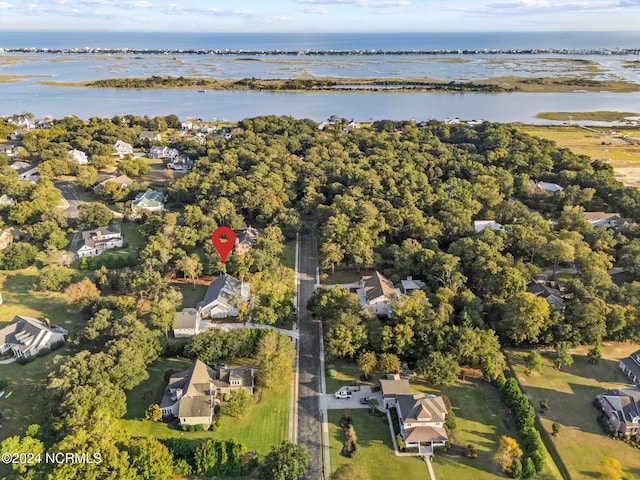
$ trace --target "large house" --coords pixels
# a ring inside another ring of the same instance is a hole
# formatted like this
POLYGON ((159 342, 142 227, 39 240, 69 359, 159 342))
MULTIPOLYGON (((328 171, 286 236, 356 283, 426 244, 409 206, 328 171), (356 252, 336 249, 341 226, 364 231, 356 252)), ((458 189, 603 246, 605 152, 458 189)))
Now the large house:
POLYGON ((240 313, 238 308, 241 303, 249 301, 250 295, 250 285, 240 281, 229 275, 223 275, 210 284, 203 300, 198 306, 198 312, 201 317, 218 318, 236 317, 240 313))
POLYGON ((633 220, 629 218, 622 218, 620 214, 616 213, 594 212, 584 212, 584 218, 594 226, 592 227, 601 227, 599 226, 614 228, 618 228, 626 225, 633 222, 633 220))
POLYGON ((72 250, 78 257, 93 257, 101 254, 106 250, 119 248, 123 248, 123 237, 121 232, 121 228, 119 224, 113 224, 82 232, 82 236, 79 244, 74 246, 72 250))
POLYGON ((120 156, 120 158, 124 158, 127 155, 133 154, 133 146, 130 144, 121 140, 118 140, 113 146, 114 149, 116 154, 120 156))
POLYGON ((39 178, 37 174, 37 166, 33 164, 25 162, 19 161, 13 162, 11 166, 18 174, 20 180, 27 180, 32 182, 36 182, 39 178))
POLYGON ((93 194, 100 194, 105 186, 105 185, 110 184, 115 184, 118 189, 123 189, 135 182, 132 179, 125 175, 120 175, 115 177, 110 177, 97 184, 93 189, 93 194))
POLYGON ((175 338, 182 338, 194 336, 200 332, 200 317, 196 309, 192 308, 186 308, 181 311, 176 313, 176 316, 173 328, 175 338))
POLYGON ((214 414, 214 408, 218 401, 215 397, 240 389, 245 389, 253 395, 254 381, 254 374, 252 369, 242 368, 214 370, 198 359, 186 370, 171 376, 160 404, 161 409, 164 416, 173 416, 179 419, 180 425, 211 425, 214 414))
POLYGON ((636 387, 629 387, 627 388, 607 391, 597 396, 596 399, 605 415, 608 423, 610 427, 624 435, 632 435, 640 432, 640 390, 636 387))
POLYGON ((153 131, 141 131, 139 135, 139 140, 154 141, 160 141, 162 140, 162 136, 159 132, 153 131))
POLYGON ((86 165, 88 162, 88 158, 85 152, 75 149, 73 149, 68 151, 68 152, 72 159, 74 161, 79 165, 86 165))
POLYGON ((144 192, 139 192, 136 196, 131 205, 133 210, 146 210, 152 212, 163 210, 164 208, 165 195, 161 192, 156 191, 152 189, 148 189, 144 192))
POLYGON ((394 287, 393 283, 376 270, 373 275, 362 277, 359 288, 356 291, 362 307, 367 309, 378 315, 384 315, 389 316, 391 311, 388 305, 390 301, 400 296, 400 291, 394 287))
POLYGON ((622 371, 633 383, 640 384, 640 349, 632 354, 628 357, 621 359, 619 363, 619 367, 622 371))
POLYGON ((444 446, 449 437, 444 428, 447 412, 446 406, 442 397, 434 395, 426 395, 422 393, 415 394, 403 394, 397 395, 395 407, 397 412, 400 425, 400 433, 405 443, 407 448, 418 448, 420 453, 432 453, 433 447, 444 446))
POLYGON ((192 169, 193 165, 193 161, 186 155, 177 155, 167 164, 167 168, 175 170, 188 171, 192 169))
POLYGON ((235 252, 241 254, 245 254, 252 248, 253 244, 257 238, 261 235, 261 231, 252 227, 248 227, 241 230, 235 232, 236 234, 235 252))
POLYGON ((18 315, 16 315, 10 324, 0 330, 0 354, 7 353, 10 349, 16 357, 29 357, 35 355, 45 348, 51 348, 65 342, 65 338, 68 332, 64 329, 51 323, 48 319, 42 321, 35 318, 18 315))
POLYGON ((149 157, 157 159, 163 159, 167 158, 172 159, 176 158, 179 154, 178 150, 174 148, 166 146, 159 146, 155 145, 150 148, 149 153, 149 157))

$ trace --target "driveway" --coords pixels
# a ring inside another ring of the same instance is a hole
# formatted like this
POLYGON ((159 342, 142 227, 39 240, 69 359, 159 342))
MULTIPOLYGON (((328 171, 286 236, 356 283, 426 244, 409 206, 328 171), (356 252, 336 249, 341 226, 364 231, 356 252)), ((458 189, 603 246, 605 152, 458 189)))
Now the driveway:
POLYGON ((59 189, 67 205, 64 209, 65 214, 70 218, 78 218, 78 207, 83 203, 77 195, 73 189, 74 181, 61 181, 54 183, 55 187, 59 189))
POLYGON ((354 409, 365 409, 370 407, 366 404, 361 404, 360 399, 364 397, 373 397, 377 399, 381 407, 382 403, 382 397, 380 392, 372 393, 370 386, 361 386, 359 391, 355 390, 357 387, 352 386, 350 387, 343 387, 339 390, 348 390, 352 391, 352 398, 348 399, 339 399, 335 398, 335 392, 323 395, 322 402, 322 408, 326 410, 345 409, 345 408, 354 409))

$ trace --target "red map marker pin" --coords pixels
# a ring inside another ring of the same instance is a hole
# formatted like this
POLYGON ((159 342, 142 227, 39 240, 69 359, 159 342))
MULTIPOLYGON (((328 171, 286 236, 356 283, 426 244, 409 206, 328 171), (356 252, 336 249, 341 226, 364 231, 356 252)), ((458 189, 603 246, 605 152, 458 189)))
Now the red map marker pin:
POLYGON ((229 227, 225 226, 221 226, 214 231, 212 235, 212 242, 214 246, 219 254, 223 263, 225 262, 228 256, 234 248, 236 241, 236 236, 233 230, 229 227), (226 237, 226 241, 222 239, 223 236, 226 237))

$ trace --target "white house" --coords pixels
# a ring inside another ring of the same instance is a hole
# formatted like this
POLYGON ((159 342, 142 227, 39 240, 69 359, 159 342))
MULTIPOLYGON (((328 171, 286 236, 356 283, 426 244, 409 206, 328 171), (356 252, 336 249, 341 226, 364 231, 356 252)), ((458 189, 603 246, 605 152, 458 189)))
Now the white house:
POLYGON ((371 276, 363 276, 360 282, 360 286, 356 291, 362 307, 370 310, 377 315, 384 315, 389 316, 391 312, 388 305, 390 301, 400 296, 400 291, 394 287, 392 282, 376 270, 371 276))
POLYGON ((44 348, 50 348, 64 342, 67 334, 67 330, 52 324, 48 319, 42 321, 35 318, 18 315, 16 315, 10 324, 0 330, 0 355, 11 350, 16 357, 29 357, 35 355, 44 348))
POLYGON ((223 275, 211 283, 202 302, 198 304, 198 313, 201 317, 218 318, 236 317, 240 313, 238 308, 241 303, 249 301, 250 295, 250 285, 241 281, 229 275, 223 275))
POLYGON ((69 154, 74 161, 79 165, 86 165, 88 162, 88 158, 85 152, 75 149, 73 149, 68 151, 69 154))
POLYGON ((162 159, 167 158, 172 159, 176 158, 179 154, 178 150, 174 148, 166 146, 159 146, 155 145, 150 148, 149 153, 149 158, 162 159))
POLYGON ((146 210, 152 212, 163 210, 165 197, 163 193, 148 188, 145 192, 139 192, 136 196, 131 205, 132 209, 137 210, 146 210))
POLYGON ((3 206, 11 206, 16 204, 16 200, 6 194, 2 194, 1 196, 0 194, 0 207, 3 206))
POLYGON ((160 141, 162 140, 162 136, 159 132, 151 131, 141 131, 139 135, 139 140, 156 141, 160 141))
POLYGON ((13 162, 11 166, 18 174, 20 180, 27 180, 32 182, 36 182, 39 177, 37 174, 37 165, 25 162, 19 161, 13 162))
POLYGON ((407 448, 418 448, 420 454, 431 453, 436 446, 444 446, 449 437, 444 428, 447 410, 442 396, 419 394, 397 394, 395 407, 397 412, 400 425, 401 435, 407 448))
POLYGON ((167 168, 175 170, 186 171, 190 171, 193 165, 193 161, 186 155, 177 155, 172 161, 167 164, 167 168))
POLYGON ((498 231, 502 229, 502 225, 494 220, 478 220, 473 222, 473 226, 476 232, 479 233, 483 231, 488 228, 498 231))
POLYGON ((538 182, 532 182, 531 187, 534 194, 547 194, 552 195, 558 192, 563 191, 563 187, 558 184, 540 181, 538 182))
POLYGON ((113 145, 113 147, 117 153, 120 157, 120 158, 124 158, 126 155, 133 154, 133 149, 132 145, 126 142, 119 140, 113 145))
POLYGON ((176 313, 176 316, 173 328, 175 338, 182 338, 194 336, 200 332, 200 317, 196 309, 192 308, 186 308, 181 311, 176 313))
POLYGON ((82 232, 82 237, 79 244, 71 250, 79 257, 90 257, 97 256, 110 249, 123 248, 123 237, 121 232, 121 228, 119 224, 113 224, 82 232))
POLYGON ((618 228, 633 222, 633 220, 629 218, 622 218, 619 213, 591 212, 584 212, 584 216, 586 220, 590 222, 594 227, 602 227, 618 228))

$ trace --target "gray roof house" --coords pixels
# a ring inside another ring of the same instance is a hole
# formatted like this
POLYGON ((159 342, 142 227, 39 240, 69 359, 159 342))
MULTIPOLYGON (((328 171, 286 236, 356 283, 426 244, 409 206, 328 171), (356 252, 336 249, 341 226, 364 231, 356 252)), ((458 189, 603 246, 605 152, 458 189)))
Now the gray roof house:
POLYGON ((32 182, 36 182, 39 178, 37 174, 37 165, 25 162, 19 161, 13 162, 11 166, 18 174, 20 180, 28 180, 32 182))
POLYGON ((159 132, 151 131, 141 131, 139 135, 139 140, 157 141, 161 141, 162 140, 162 136, 159 132))
POLYGON ((546 299, 548 304, 559 310, 563 310, 566 309, 568 296, 564 291, 564 286, 558 282, 540 281, 530 280, 527 284, 527 292, 534 294, 536 296, 546 299))
POLYGON ((402 290, 404 294, 409 294, 415 290, 419 290, 425 286, 424 282, 420 280, 413 280, 412 276, 408 276, 405 280, 401 280, 402 290))
POLYGON ((356 291, 362 307, 371 310, 376 314, 389 316, 391 313, 388 303, 392 300, 400 296, 400 291, 394 287, 393 283, 376 270, 372 275, 362 277, 359 288, 356 291))
POLYGON ((241 281, 229 275, 223 275, 210 284, 203 300, 198 305, 198 312, 201 317, 219 318, 236 317, 239 313, 238 306, 242 303, 249 301, 250 295, 250 285, 241 281))
POLYGON ((93 257, 101 254, 106 250, 119 248, 123 248, 123 237, 121 232, 121 228, 119 224, 103 226, 91 230, 83 231, 79 242, 71 247, 71 251, 79 257, 93 257))
POLYGON ((4 353, 11 350, 16 357, 29 357, 35 355, 44 348, 52 348, 55 344, 64 343, 68 331, 58 326, 54 325, 47 319, 43 321, 31 317, 16 315, 12 321, 6 326, 0 330, 0 354, 4 353))
POLYGON ((129 154, 133 154, 133 146, 130 144, 121 140, 119 140, 112 146, 115 150, 116 154, 120 156, 120 158, 124 158, 124 156, 129 154))
POLYGON ((636 387, 629 387, 627 388, 607 391, 597 396, 596 399, 605 415, 610 427, 624 435, 632 435, 640 432, 640 390, 636 387))
POLYGON ((601 226, 613 228, 618 228, 626 225, 634 221, 630 218, 622 218, 619 213, 591 212, 584 212, 584 216, 586 220, 590 222, 594 227, 599 227, 601 226))
POLYGON ((401 434, 408 448, 417 447, 420 454, 431 453, 434 446, 444 446, 449 437, 444 428, 447 412, 446 406, 442 397, 434 395, 426 395, 422 393, 416 394, 402 394, 397 396, 397 401, 395 406, 399 419, 401 434))
POLYGON ((156 191, 152 189, 148 189, 144 192, 139 192, 131 203, 132 209, 141 209, 153 212, 163 210, 164 206, 165 197, 164 193, 156 191))
POLYGON ((176 313, 176 317, 173 328, 174 336, 176 338, 182 338, 194 336, 200 332, 200 318, 196 309, 192 308, 186 308, 181 311, 176 313))
POLYGON ((119 189, 123 189, 135 182, 129 177, 125 175, 119 175, 119 176, 107 178, 96 185, 93 189, 93 194, 100 194, 105 185, 113 183, 116 184, 119 189))
POLYGON ((636 384, 640 384, 640 350, 633 353, 628 357, 621 359, 619 363, 619 367, 622 371, 632 382, 636 384))
POLYGON ((243 388, 253 395, 254 381, 254 374, 252 369, 240 368, 214 370, 198 359, 186 370, 171 376, 160 404, 164 416, 172 415, 178 418, 181 425, 196 425, 200 424, 211 425, 214 413, 214 408, 217 402, 216 396, 243 388))
POLYGON ((543 181, 537 182, 531 182, 532 193, 537 194, 545 194, 552 195, 558 192, 563 191, 563 187, 557 184, 543 181))
POLYGON ((379 379, 382 394, 383 404, 385 407, 394 406, 396 403, 398 395, 409 394, 411 393, 409 379, 403 378, 398 374, 387 374, 387 379, 379 379))

